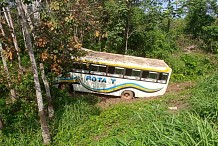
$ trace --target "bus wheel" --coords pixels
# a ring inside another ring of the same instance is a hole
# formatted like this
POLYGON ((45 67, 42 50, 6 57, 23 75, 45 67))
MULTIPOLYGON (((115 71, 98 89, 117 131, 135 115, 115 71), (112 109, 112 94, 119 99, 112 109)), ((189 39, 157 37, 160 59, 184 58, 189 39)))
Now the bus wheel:
POLYGON ((126 90, 122 92, 121 97, 121 98, 126 99, 133 99, 134 97, 134 93, 133 92, 129 90, 126 90))

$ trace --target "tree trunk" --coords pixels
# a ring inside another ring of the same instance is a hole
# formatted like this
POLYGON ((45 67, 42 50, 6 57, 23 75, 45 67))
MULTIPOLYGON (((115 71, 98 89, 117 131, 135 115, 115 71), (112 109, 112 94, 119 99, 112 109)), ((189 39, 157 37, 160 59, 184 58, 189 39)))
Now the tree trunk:
MULTIPOLYGON (((171 31, 170 30, 171 22, 171 18, 169 15, 167 22, 167 32, 171 31)), ((171 8, 171 0, 168 0, 168 9, 171 9, 170 6, 171 8)), ((170 11, 170 15, 171 15, 171 10, 170 11)))
MULTIPOLYGON (((7 83, 8 81, 8 86, 9 88, 12 101, 13 102, 15 101, 17 97, 16 98, 16 93, 14 87, 13 89, 10 75, 8 68, 7 63, 4 52, 2 45, 2 42, 0 42, 0 51, 3 64, 5 73, 6 73, 7 83)), ((3 30, 3 28, 0 22, 0 29, 4 37, 5 35, 5 34, 3 30)))
POLYGON ((0 130, 4 129, 3 128, 3 121, 1 115, 0 117, 0 130))
POLYGON ((4 8, 3 6, 3 9, 5 17, 9 27, 10 27, 10 28, 12 32, 11 31, 11 36, 12 36, 15 49, 17 54, 18 60, 19 72, 21 75, 22 77, 23 73, 23 70, 21 65, 21 61, 19 51, 19 49, 16 36, 15 34, 14 27, 10 11, 11 10, 7 7, 4 8))
POLYGON ((48 112, 49 118, 53 118, 54 116, 54 111, 52 103, 52 97, 51 96, 49 84, 46 78, 44 70, 44 66, 43 63, 40 63, 41 76, 46 90, 46 95, 48 102, 48 112))
POLYGON ((128 42, 130 35, 129 36, 130 28, 130 21, 131 13, 130 15, 131 10, 130 12, 131 7, 131 3, 128 3, 127 1, 128 12, 129 10, 127 17, 126 28, 125 32, 126 30, 125 43, 125 54, 127 54, 128 48, 128 42))
POLYGON ((126 31, 128 32, 126 32, 125 45, 125 53, 126 55, 128 50, 128 46, 129 32, 129 28, 128 26, 126 31))
MULTIPOLYGON (((54 116, 54 109, 52 104, 52 100, 49 84, 48 80, 46 78, 44 68, 44 64, 42 63, 40 63, 41 77, 43 81, 45 87, 47 100, 48 100, 48 114, 49 118, 53 118, 54 116)), ((35 26, 39 25, 40 19, 40 12, 39 14, 41 0, 37 0, 33 2, 32 7, 32 11, 34 14, 33 21, 34 19, 34 26, 35 26)))
POLYGON ((40 12, 39 14, 41 0, 36 0, 34 1, 33 2, 32 6, 32 10, 34 17, 33 15, 34 19, 34 25, 39 25, 40 16, 40 12))
POLYGON ((32 44, 31 39, 30 33, 28 29, 28 25, 26 16, 25 15, 22 7, 22 3, 21 0, 16 0, 18 13, 22 15, 20 16, 21 20, 22 28, 24 33, 25 43, 27 47, 30 59, 31 62, 34 79, 35 88, 36 92, 37 103, 38 105, 38 109, 40 120, 41 127, 42 131, 42 135, 44 144, 49 144, 51 140, 50 134, 47 121, 46 122, 46 117, 44 111, 43 101, 42 96, 40 84, 38 74, 36 62, 35 58, 32 44))

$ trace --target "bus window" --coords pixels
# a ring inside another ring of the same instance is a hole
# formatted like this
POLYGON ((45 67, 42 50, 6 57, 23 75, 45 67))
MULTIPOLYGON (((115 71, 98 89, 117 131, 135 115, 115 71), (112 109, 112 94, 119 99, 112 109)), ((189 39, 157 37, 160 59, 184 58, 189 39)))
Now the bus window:
POLYGON ((148 78, 149 72, 150 71, 143 71, 142 76, 142 78, 148 78))
POLYGON ((115 67, 115 74, 123 75, 124 69, 125 68, 115 67))
POLYGON ((126 69, 125 72, 124 78, 135 79, 140 79, 141 70, 140 72, 140 70, 132 69, 126 69))
POLYGON ((158 82, 161 83, 166 83, 168 78, 168 74, 166 73, 160 73, 159 75, 158 82))
POLYGON ((82 65, 78 62, 74 62, 72 67, 74 72, 82 72, 82 65))
POLYGON ((90 70, 92 74, 105 75, 106 73, 106 66, 101 65, 97 65, 93 64, 91 66, 91 70, 90 70))
POLYGON ((99 65, 99 72, 103 72, 106 73, 106 66, 101 65, 100 67, 99 65))
POLYGON ((97 72, 98 70, 98 66, 94 64, 91 64, 91 68, 90 71, 93 72, 97 72))
POLYGON ((128 69, 128 67, 125 71, 125 76, 131 76, 132 74, 132 69, 128 69))
POLYGON ((158 73, 156 72, 149 72, 149 75, 147 80, 149 81, 156 82, 157 81, 158 73))
POLYGON ((140 77, 140 76, 141 71, 139 70, 135 70, 134 68, 132 71, 132 75, 130 76, 139 77, 140 77))
POLYGON ((114 74, 115 70, 115 67, 111 66, 108 66, 108 74, 114 74))
POLYGON ((108 74, 106 75, 110 76, 119 77, 123 77, 124 69, 125 68, 115 67, 108 66, 108 74))
POLYGON ((142 80, 146 80, 147 79, 149 75, 149 71, 142 71, 141 81, 142 80))
POLYGON ((89 64, 83 63, 82 66, 82 73, 89 73, 89 64))

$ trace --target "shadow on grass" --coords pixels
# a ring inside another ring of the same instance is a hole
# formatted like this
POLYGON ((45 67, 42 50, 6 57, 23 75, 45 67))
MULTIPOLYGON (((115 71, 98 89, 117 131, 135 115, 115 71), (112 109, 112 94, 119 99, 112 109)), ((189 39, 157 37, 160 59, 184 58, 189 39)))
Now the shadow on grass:
MULTIPOLYGON (((2 118, 4 123, 4 127, 1 131, 0 136, 4 137, 3 144, 4 146, 10 143, 19 144, 26 144, 31 143, 35 145, 39 145, 43 143, 42 142, 41 132, 38 114, 38 108, 35 100, 35 96, 30 100, 25 99, 20 99, 13 103, 8 103, 6 99, 9 98, 0 98, 0 115, 2 118)), ((59 141, 64 141, 66 140, 59 140, 62 138, 71 138, 68 133, 68 137, 66 136, 67 132, 72 132, 76 126, 77 127, 87 121, 92 116, 100 114, 100 109, 94 105, 100 100, 97 97, 91 94, 77 94, 73 96, 66 92, 55 88, 52 91, 53 104, 55 111, 55 117, 52 119, 48 119, 49 123, 50 132, 52 136, 54 143, 59 143, 59 141), (65 133, 61 133, 62 130, 65 133)), ((47 102, 44 98, 44 104, 46 108, 47 102)), ((1 144, 1 137, 0 142, 1 144)))
POLYGON ((53 103, 55 111, 55 118, 50 120, 50 127, 53 139, 53 144, 60 144, 59 141, 66 142, 71 138, 72 138, 74 132, 76 132, 75 129, 90 119, 91 115, 92 116, 100 115, 101 111, 96 105, 99 101, 99 100, 95 95, 91 94, 80 94, 76 93, 75 95, 70 94, 63 90, 54 89, 52 94, 53 98, 53 103))

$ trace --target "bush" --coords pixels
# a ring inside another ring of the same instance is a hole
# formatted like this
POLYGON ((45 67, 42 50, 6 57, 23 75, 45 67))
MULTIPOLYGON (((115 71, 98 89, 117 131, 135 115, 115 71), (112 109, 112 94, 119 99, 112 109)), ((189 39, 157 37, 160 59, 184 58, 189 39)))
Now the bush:
POLYGON ((167 58, 165 60, 171 68, 172 68, 173 72, 171 77, 172 81, 188 81, 198 79, 204 77, 204 76, 212 73, 215 72, 216 68, 216 67, 218 64, 215 57, 211 56, 208 53, 208 56, 203 55, 199 53, 197 53, 181 54, 178 53, 174 55, 171 55, 167 58))
POLYGON ((216 25, 211 25, 213 26, 209 26, 203 27, 203 32, 204 32, 202 37, 205 43, 203 47, 208 51, 214 53, 218 53, 218 26, 216 25))

